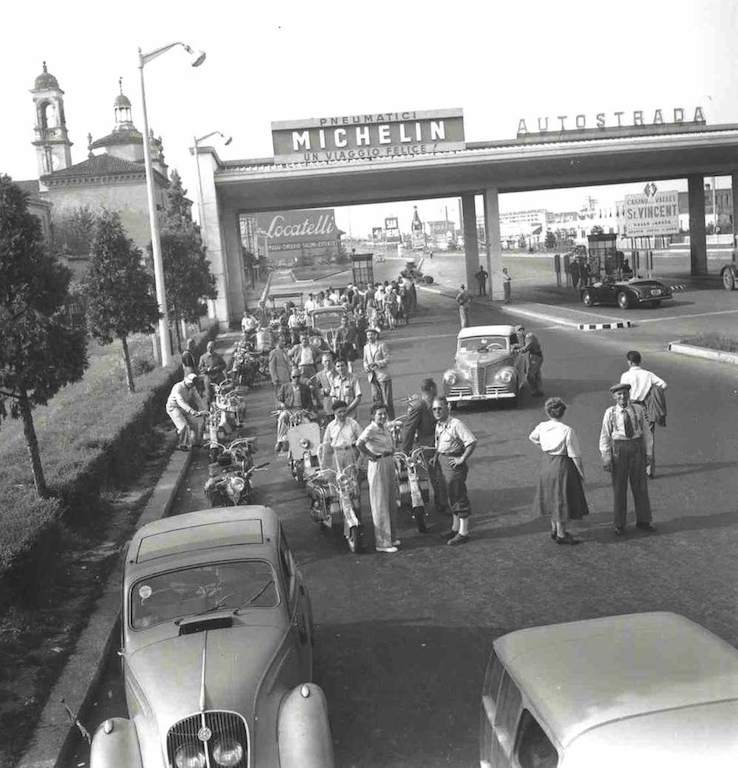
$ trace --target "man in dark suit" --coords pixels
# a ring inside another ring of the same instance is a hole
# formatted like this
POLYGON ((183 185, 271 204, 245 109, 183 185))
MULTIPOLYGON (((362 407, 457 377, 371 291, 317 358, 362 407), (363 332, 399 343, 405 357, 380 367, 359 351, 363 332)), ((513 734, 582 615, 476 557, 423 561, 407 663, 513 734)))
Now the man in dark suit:
POLYGON ((287 450, 287 431, 292 413, 301 409, 314 412, 316 407, 311 389, 301 378, 300 368, 293 367, 291 371, 291 378, 290 382, 282 384, 277 391, 277 399, 280 412, 277 418, 277 439, 274 451, 287 450))
POLYGON ((419 394, 415 394, 410 397, 407 416, 405 420, 405 428, 402 445, 402 449, 406 454, 410 454, 416 444, 422 446, 434 447, 435 421, 431 408, 432 402, 437 395, 437 386, 432 378, 426 378, 421 382, 419 394))

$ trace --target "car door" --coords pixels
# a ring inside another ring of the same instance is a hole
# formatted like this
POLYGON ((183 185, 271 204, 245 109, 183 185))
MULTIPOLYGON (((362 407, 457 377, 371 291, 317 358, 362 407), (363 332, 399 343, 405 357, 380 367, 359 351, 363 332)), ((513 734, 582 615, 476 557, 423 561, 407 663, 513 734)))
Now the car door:
POLYGON ((300 666, 308 680, 312 679, 312 612, 308 594, 281 525, 280 524, 279 547, 279 560, 286 587, 287 598, 291 629, 294 634, 300 660, 300 666))

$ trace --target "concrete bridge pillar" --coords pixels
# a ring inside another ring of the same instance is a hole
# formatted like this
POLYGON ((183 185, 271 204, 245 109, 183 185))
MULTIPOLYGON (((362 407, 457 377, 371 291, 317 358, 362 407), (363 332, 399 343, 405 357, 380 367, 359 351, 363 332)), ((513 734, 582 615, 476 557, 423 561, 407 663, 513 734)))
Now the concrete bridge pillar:
POLYGON ((465 284, 468 290, 474 293, 476 284, 474 276, 478 270, 479 264, 479 247, 477 233, 475 198, 474 192, 461 195, 464 239, 465 269, 465 284))
POLYGON ((490 277, 490 298, 494 300, 502 300, 504 296, 502 268, 502 255, 499 210, 499 196, 497 187, 488 187, 484 193, 484 202, 486 237, 487 241, 486 268, 490 277))
POLYGON ((230 309, 228 271, 226 265, 226 254, 214 177, 218 162, 217 158, 212 148, 204 147, 197 154, 199 191, 201 195, 200 211, 202 235, 211 272, 215 278, 218 295, 212 305, 213 314, 223 329, 227 327, 230 309))
POLYGON ((707 263, 707 252, 705 218, 705 202, 704 175, 689 175, 688 180, 688 195, 691 275, 704 275, 708 274, 707 263))
POLYGON ((732 202, 732 216, 733 238, 734 251, 738 245, 738 241, 737 237, 738 233, 738 173, 733 173, 731 176, 732 202))

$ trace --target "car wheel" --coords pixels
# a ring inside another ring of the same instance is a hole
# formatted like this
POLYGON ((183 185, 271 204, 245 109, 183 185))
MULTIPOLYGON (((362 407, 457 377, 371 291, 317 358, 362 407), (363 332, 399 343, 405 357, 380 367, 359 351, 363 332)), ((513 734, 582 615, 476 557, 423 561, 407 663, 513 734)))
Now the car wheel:
POLYGON ((731 291, 735 290, 736 285, 735 276, 732 269, 728 267, 723 269, 722 274, 722 279, 723 285, 726 290, 731 291))
POLYGON ((625 310, 630 308, 631 301, 629 295, 624 291, 620 291, 617 296, 617 303, 620 308, 625 310))
POLYGON ((589 307, 593 306, 594 302, 593 297, 590 291, 587 290, 582 293, 582 301, 585 306, 589 307))

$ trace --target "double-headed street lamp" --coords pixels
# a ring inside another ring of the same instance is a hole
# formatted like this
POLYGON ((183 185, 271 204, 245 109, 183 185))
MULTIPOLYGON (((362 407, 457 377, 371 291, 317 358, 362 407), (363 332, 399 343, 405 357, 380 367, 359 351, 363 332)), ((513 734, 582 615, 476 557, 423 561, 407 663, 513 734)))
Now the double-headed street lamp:
POLYGON ((168 315, 159 229, 149 142, 150 141, 145 94, 144 75, 144 65, 177 46, 181 46, 193 57, 192 66, 197 68, 205 59, 206 53, 199 51, 194 51, 187 43, 175 42, 145 54, 138 48, 144 132, 143 146, 152 248, 157 300, 161 317, 159 323, 162 366, 167 366, 171 361, 168 315))
MULTIPOLYGON (((213 136, 218 136, 226 147, 232 142, 232 137, 227 136, 220 131, 210 131, 212 132, 198 138, 193 136, 193 152, 196 169, 196 175, 198 190, 198 203, 199 219, 201 238, 203 245, 207 246, 205 221, 204 212, 204 200, 198 150, 200 143, 213 136)), ((216 317, 214 301, 209 299, 208 304, 208 314, 211 319, 216 317)), ((219 286, 219 290, 223 290, 223 286, 219 286)))

